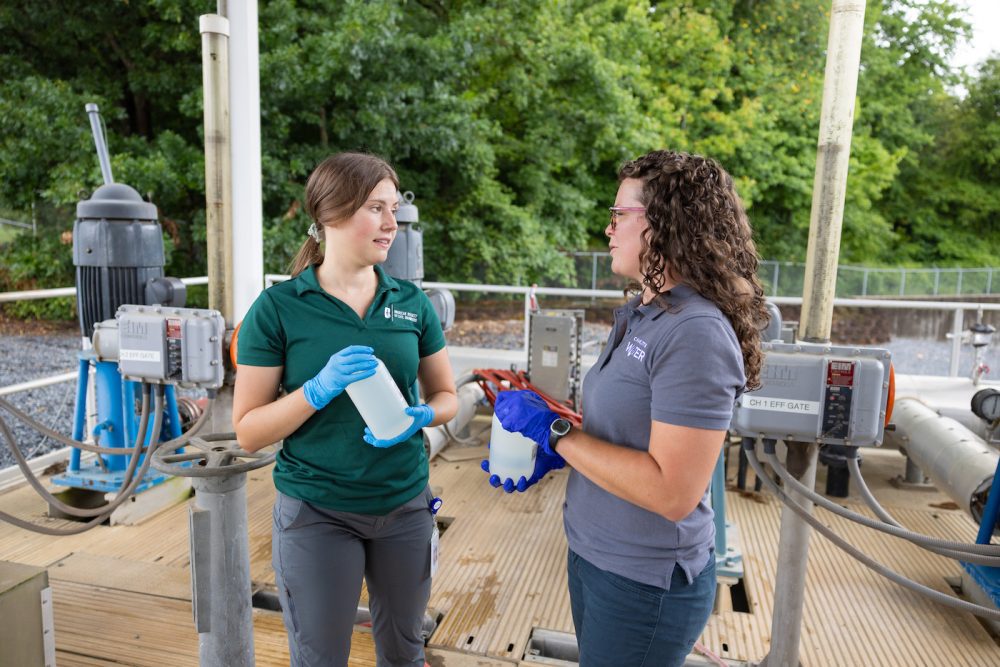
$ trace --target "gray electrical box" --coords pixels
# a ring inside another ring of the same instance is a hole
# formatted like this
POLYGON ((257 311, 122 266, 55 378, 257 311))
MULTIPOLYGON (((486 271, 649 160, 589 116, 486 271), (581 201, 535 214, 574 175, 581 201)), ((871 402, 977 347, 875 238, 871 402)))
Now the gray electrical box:
POLYGON ((850 446, 878 446, 882 444, 890 375, 890 353, 883 349, 805 344, 765 343, 761 345, 766 356, 761 375, 762 388, 744 393, 736 404, 730 430, 737 435, 850 446))
POLYGON ((12 562, 0 561, 0 651, 0 667, 54 667, 56 662, 51 588, 49 584, 47 571, 42 568, 12 562))
POLYGON ((579 395, 581 352, 581 341, 584 317, 584 310, 566 309, 561 310, 549 309, 534 311, 530 315, 529 338, 528 374, 532 383, 551 397, 559 400, 572 402, 574 408, 579 406, 579 395))
POLYGON ((222 343, 225 332, 225 323, 221 314, 216 310, 124 305, 118 309, 115 321, 100 322, 95 328, 93 343, 99 360, 118 361, 122 379, 160 384, 178 384, 182 386, 214 389, 222 386, 224 369, 222 343))

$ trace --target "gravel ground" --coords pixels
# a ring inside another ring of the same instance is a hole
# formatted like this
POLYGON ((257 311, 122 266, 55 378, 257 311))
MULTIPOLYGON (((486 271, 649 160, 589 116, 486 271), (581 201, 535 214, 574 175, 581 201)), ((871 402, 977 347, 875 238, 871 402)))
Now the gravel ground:
MULTIPOLYGON (((80 336, 64 335, 32 335, 26 336, 0 335, 0 388, 75 370, 77 365, 76 352, 80 346, 80 336)), ((67 435, 71 435, 75 397, 75 383, 69 382, 18 393, 2 397, 44 424, 67 435)), ((40 436, 35 431, 7 412, 0 410, 0 415, 10 428, 18 445, 28 458, 61 448, 61 444, 40 436)), ((0 438, 0 469, 13 465, 15 461, 4 438, 0 438)))
MULTIPOLYGON (((0 388, 30 380, 74 370, 76 366, 75 352, 79 349, 79 336, 68 333, 41 335, 0 335, 0 388)), ((67 435, 71 433, 75 396, 75 383, 57 385, 4 397, 43 423, 67 435)), ((450 345, 507 349, 517 349, 523 346, 523 320, 467 320, 458 322, 446 335, 450 345)), ((944 375, 948 374, 950 342, 913 339, 897 339, 885 345, 892 353, 897 373, 944 375)), ((30 458, 60 447, 59 443, 43 438, 4 411, 0 411, 0 415, 8 422, 21 449, 30 458)), ((585 324, 583 339, 585 351, 597 351, 607 338, 609 326, 600 324, 585 324)), ((1000 350, 995 346, 985 355, 985 361, 992 371, 986 378, 995 379, 1000 376, 1000 350)), ((962 350, 960 373, 964 375, 972 368, 972 349, 967 346, 962 350)), ((0 469, 15 463, 5 444, 0 447, 0 469)))

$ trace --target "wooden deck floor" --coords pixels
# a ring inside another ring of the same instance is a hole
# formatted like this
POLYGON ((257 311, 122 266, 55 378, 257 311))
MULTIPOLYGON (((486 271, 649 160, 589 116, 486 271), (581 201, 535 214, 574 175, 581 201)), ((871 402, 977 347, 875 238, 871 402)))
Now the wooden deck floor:
MULTIPOLYGON (((533 627, 572 632, 566 589, 565 544, 561 519, 561 501, 567 474, 559 471, 528 494, 500 495, 483 483, 476 449, 446 451, 432 462, 431 481, 445 502, 440 515, 448 521, 441 543, 441 561, 429 605, 444 616, 429 642, 429 662, 449 667, 495 667, 519 662, 533 627)), ((48 567, 54 595, 56 645, 59 665, 197 665, 198 643, 191 616, 186 506, 179 504, 136 526, 101 527, 76 537, 51 538, 0 524, 0 559, 48 567)), ((1000 647, 972 616, 940 607, 869 572, 815 534, 810 547, 801 658, 806 667, 909 664, 981 667, 1000 664, 1000 647)), ((770 496, 730 490, 727 495, 728 518, 740 528, 749 612, 725 611, 713 615, 701 641, 711 652, 730 660, 760 660, 768 649, 780 518, 780 503, 770 496)), ((963 513, 948 507, 939 494, 895 491, 883 484, 893 466, 903 467, 890 451, 865 461, 866 476, 884 502, 906 526, 936 536, 971 541, 976 529, 963 513)), ((950 593, 945 578, 958 575, 957 564, 819 512, 825 522, 875 558, 927 586, 950 593)), ((274 492, 268 470, 253 472, 247 485, 252 577, 256 585, 274 583, 270 562, 270 510, 274 492)), ((278 613, 254 610, 257 665, 287 665, 286 635, 278 613)), ((24 485, 0 495, 1 509, 47 525, 67 525, 44 517, 44 504, 24 485)), ((360 628, 355 634, 351 665, 375 665, 371 635, 360 628)))

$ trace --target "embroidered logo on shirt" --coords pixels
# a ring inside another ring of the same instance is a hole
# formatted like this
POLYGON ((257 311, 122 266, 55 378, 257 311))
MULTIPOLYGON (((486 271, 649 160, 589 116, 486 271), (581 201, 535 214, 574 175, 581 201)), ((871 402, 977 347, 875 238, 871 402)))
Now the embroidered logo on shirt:
POLYGON ((645 358, 646 352, 647 342, 637 337, 633 337, 632 340, 626 343, 626 357, 631 357, 641 361, 645 358))
POLYGON ((395 306, 389 306, 384 309, 384 315, 386 319, 401 319, 410 322, 416 323, 418 320, 417 314, 395 308, 395 306))

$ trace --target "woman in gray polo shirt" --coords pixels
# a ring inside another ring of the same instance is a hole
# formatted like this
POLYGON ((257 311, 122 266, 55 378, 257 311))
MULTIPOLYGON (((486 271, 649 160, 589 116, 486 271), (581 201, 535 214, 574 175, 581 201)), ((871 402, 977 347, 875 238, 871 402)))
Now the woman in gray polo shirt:
POLYGON ((749 223, 729 174, 712 159, 670 151, 655 151, 624 164, 619 173, 619 188, 607 230, 613 272, 631 280, 629 301, 615 312, 615 325, 603 353, 583 382, 583 428, 572 428, 531 391, 501 392, 495 410, 506 429, 519 431, 539 443, 539 455, 532 479, 502 480, 492 475, 491 484, 523 490, 566 461, 571 467, 563 519, 569 545, 568 566, 571 603, 582 667, 662 667, 682 664, 707 623, 716 592, 713 513, 707 502, 707 489, 728 428, 735 399, 745 390, 758 387, 762 360, 758 330, 768 322, 763 291, 756 276, 758 261, 749 223))

